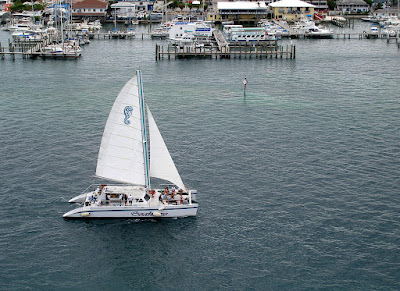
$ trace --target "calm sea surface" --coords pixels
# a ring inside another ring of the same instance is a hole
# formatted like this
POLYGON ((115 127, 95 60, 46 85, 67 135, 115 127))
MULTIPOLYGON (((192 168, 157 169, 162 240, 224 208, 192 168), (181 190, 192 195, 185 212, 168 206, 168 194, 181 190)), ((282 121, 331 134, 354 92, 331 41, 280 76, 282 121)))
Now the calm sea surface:
MULTIPOLYGON (((138 36, 135 40, 94 40, 84 48, 82 59, 75 61, 6 59, 0 62, 0 250, 0 289, 57 290, 61 289, 134 290, 209 290, 400 289, 400 52, 395 44, 380 40, 339 39, 329 40, 292 40, 296 47, 296 59, 166 60, 155 62, 155 41, 138 36), (93 183, 98 150, 104 125, 116 95, 137 69, 142 69, 145 96, 183 179, 188 187, 197 189, 200 206, 197 218, 156 221, 117 220, 65 221, 61 215, 73 208, 67 201, 93 183), (244 98, 242 81, 245 75, 249 81, 244 98)), ((357 21, 353 33, 368 30, 368 25, 357 21)), ((6 44, 10 34, 0 30, 0 42, 6 44)), ((146 26, 140 26, 137 33, 148 31, 146 26)))

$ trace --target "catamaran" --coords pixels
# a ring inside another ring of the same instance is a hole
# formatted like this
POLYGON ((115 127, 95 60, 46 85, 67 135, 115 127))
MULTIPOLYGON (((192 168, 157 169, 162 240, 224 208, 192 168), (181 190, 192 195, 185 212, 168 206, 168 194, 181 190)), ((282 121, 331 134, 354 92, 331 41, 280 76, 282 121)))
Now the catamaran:
POLYGON ((148 107, 144 101, 141 72, 137 71, 135 76, 127 82, 116 98, 105 126, 97 161, 96 176, 105 179, 115 181, 122 184, 102 185, 91 185, 92 189, 72 198, 69 202, 82 204, 78 207, 64 214, 63 218, 170 218, 196 216, 198 207, 196 200, 197 190, 190 190, 185 187, 153 117, 148 107), (151 176, 173 183, 157 189, 152 187, 150 181, 151 176))

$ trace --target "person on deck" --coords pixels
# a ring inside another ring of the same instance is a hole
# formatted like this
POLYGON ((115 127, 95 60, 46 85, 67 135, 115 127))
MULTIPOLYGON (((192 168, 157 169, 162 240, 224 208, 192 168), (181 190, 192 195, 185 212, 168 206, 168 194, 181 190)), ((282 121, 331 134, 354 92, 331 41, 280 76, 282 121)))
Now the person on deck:
POLYGON ((181 201, 182 197, 178 192, 174 197, 174 201, 175 200, 177 205, 183 204, 182 203, 182 199, 181 201))

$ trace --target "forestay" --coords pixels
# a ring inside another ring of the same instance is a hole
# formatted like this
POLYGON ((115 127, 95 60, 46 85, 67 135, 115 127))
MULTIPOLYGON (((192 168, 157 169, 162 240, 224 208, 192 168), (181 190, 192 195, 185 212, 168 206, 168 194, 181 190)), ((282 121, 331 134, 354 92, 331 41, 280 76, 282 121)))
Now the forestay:
POLYGON ((138 75, 127 82, 117 97, 110 112, 104 131, 99 152, 97 164, 96 175, 100 177, 126 183, 141 185, 145 185, 145 170, 143 140, 141 116, 138 87, 138 75))
POLYGON ((151 113, 147 106, 148 123, 149 127, 150 141, 150 176, 166 180, 173 183, 181 189, 185 190, 185 187, 169 152, 159 130, 151 113))

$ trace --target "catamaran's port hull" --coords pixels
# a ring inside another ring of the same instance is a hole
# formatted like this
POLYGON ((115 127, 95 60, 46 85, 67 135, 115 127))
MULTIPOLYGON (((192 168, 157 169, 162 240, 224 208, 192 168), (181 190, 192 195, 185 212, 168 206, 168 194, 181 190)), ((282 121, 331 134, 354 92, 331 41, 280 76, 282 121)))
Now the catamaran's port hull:
POLYGON ((90 196, 88 195, 95 193, 93 192, 86 192, 88 193, 84 193, 77 196, 73 198, 68 201, 70 203, 83 203, 85 201, 86 197, 90 196))
POLYGON ((196 216, 198 207, 198 204, 188 204, 184 205, 169 205, 162 209, 159 207, 148 207, 126 206, 90 206, 77 208, 68 212, 62 216, 66 219, 79 219, 86 218, 84 219, 101 218, 127 218, 142 219, 169 218, 183 217, 196 216))

